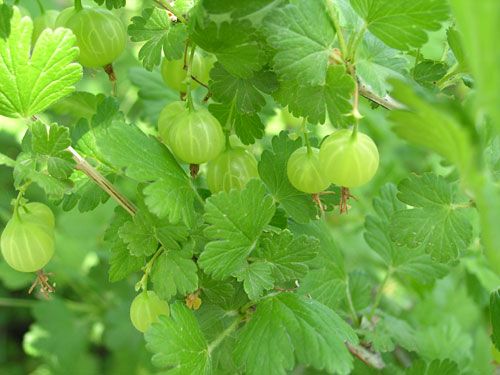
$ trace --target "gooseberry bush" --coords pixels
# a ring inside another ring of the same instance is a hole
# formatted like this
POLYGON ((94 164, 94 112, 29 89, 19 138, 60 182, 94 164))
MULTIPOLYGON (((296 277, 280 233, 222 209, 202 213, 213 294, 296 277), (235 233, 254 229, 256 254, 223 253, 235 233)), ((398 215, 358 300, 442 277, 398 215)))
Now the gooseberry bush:
POLYGON ((500 4, 497 0, 87 0, 64 1, 0 0, 0 223, 1 227, 0 295, 2 342, 0 374, 23 374, 489 374, 498 371, 500 360, 500 97, 500 50, 497 45, 500 4))

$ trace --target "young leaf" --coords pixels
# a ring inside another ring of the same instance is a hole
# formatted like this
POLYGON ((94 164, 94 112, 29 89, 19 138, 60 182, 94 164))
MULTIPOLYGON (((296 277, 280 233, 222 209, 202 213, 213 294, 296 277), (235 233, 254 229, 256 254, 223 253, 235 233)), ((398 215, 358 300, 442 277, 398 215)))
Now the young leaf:
POLYGON ((430 254, 433 259, 440 262, 446 262, 456 259, 460 253, 466 249, 472 238, 472 227, 468 219, 460 209, 460 205, 456 201, 456 186, 448 183, 443 178, 433 174, 426 174, 421 177, 413 176, 402 181, 398 187, 399 192, 398 199, 415 208, 399 210, 394 213, 391 220, 392 226, 390 234, 392 240, 399 244, 404 244, 411 248, 423 247, 426 253, 430 254))
POLYGON ((153 284, 155 292, 162 298, 168 301, 177 294, 184 296, 189 293, 195 291, 198 287, 198 279, 196 263, 192 259, 193 254, 190 245, 186 245, 182 250, 174 250, 170 249, 163 252, 155 261, 151 274, 151 280, 153 284))
POLYGON ((174 60, 181 59, 184 53, 184 49, 187 36, 187 30, 185 25, 179 22, 173 23, 169 18, 168 13, 164 10, 157 7, 145 9, 141 16, 132 17, 132 24, 128 27, 128 32, 133 42, 146 42, 139 51, 139 59, 143 61, 143 66, 150 71, 161 62, 162 50, 167 60, 174 60))
POLYGON ((246 259, 256 247, 264 227, 269 223, 275 212, 275 207, 272 197, 268 195, 263 184, 257 180, 252 180, 243 191, 233 190, 229 193, 223 192, 219 193, 207 199, 205 219, 210 225, 204 232, 207 237, 211 240, 206 246, 199 258, 199 264, 203 270, 216 279, 223 279, 242 271, 247 264, 246 259))
POLYGON ((25 152, 21 152, 16 159, 16 164, 14 170, 14 179, 16 188, 19 188, 25 180, 30 180, 35 183, 45 191, 45 192, 51 199, 58 200, 62 199, 67 192, 71 189, 73 183, 69 180, 63 180, 57 179, 49 175, 46 171, 40 170, 32 154, 25 152))
POLYGON ((275 374, 285 375, 286 371, 294 369, 295 359, 299 363, 332 372, 347 374, 352 368, 352 359, 344 343, 346 341, 357 343, 357 337, 352 329, 333 311, 318 302, 290 293, 284 293, 268 298, 258 304, 255 312, 246 326, 242 330, 235 348, 235 357, 238 363, 245 367, 247 374, 275 374))
POLYGON ((72 158, 71 153, 66 149, 71 145, 71 141, 68 128, 53 123, 48 129, 41 121, 35 121, 30 127, 32 138, 32 148, 34 155, 40 160, 41 159, 46 163, 49 174, 53 177, 63 180, 69 178, 73 171, 75 163, 72 158))
POLYGON ((291 141, 286 132, 282 132, 279 136, 273 138, 272 143, 273 150, 265 150, 262 155, 258 168, 260 177, 267 187, 274 198, 293 219, 301 223, 305 223, 316 217, 316 210, 312 199, 307 195, 295 189, 290 183, 287 176, 286 167, 287 161, 292 152, 301 146, 300 140, 291 141))
POLYGON ((266 262, 257 261, 246 266, 246 267, 236 274, 238 281, 243 282, 244 289, 251 301, 252 300, 256 300, 263 295, 264 290, 270 290, 274 285, 274 279, 272 273, 272 266, 266 262))
POLYGON ((354 92, 354 80, 346 71, 344 66, 340 65, 332 65, 327 68, 325 82, 321 85, 305 85, 300 81, 293 80, 281 82, 281 86, 274 94, 275 99, 284 106, 288 106, 289 110, 297 117, 305 117, 311 123, 325 123, 327 116, 332 123, 345 126, 351 123, 349 116, 352 109, 352 105, 350 101, 351 97, 354 92))
POLYGON ((255 253, 255 257, 265 261, 271 268, 274 279, 278 282, 282 282, 299 279, 305 276, 308 271, 308 267, 307 262, 315 258, 318 253, 319 241, 314 238, 303 235, 294 237, 290 231, 286 230, 276 234, 268 234, 262 240, 261 245, 255 253))
POLYGON ((277 51, 273 59, 275 69, 282 80, 300 81, 305 85, 325 85, 327 68, 335 37, 335 31, 323 1, 298 0, 281 8, 276 9, 268 15, 264 22, 264 33, 266 34, 268 43, 277 51))
POLYGON ((389 0, 350 0, 352 6, 361 17, 365 19, 368 29, 371 32, 389 46, 401 50, 408 50, 412 48, 419 48, 428 41, 427 32, 438 30, 443 22, 448 18, 449 12, 447 2, 443 0, 421 0, 417 2, 410 0, 401 0, 397 1, 389 0))
POLYGON ((405 209, 405 205, 396 198, 397 192, 396 185, 388 184, 381 189, 380 197, 374 199, 373 204, 377 216, 368 215, 366 219, 365 226, 365 240, 370 246, 383 260, 387 267, 397 274, 410 276, 419 282, 426 283, 432 282, 436 278, 444 276, 448 270, 446 266, 433 262, 430 256, 424 253, 423 248, 412 249, 402 246, 398 246, 392 241, 390 236, 391 230, 391 218, 393 213, 405 209))
POLYGON ((500 350, 500 289, 492 292, 490 296, 490 316, 492 327, 492 340, 497 350, 500 350))
POLYGON ((11 22, 11 33, 6 40, 0 38, 0 87, 0 115, 11 117, 28 117, 43 111, 53 103, 71 93, 75 90, 74 84, 79 81, 82 75, 82 69, 80 65, 74 62, 78 56, 78 48, 75 47, 76 39, 70 30, 61 28, 54 30, 47 28, 40 35, 32 52, 31 51, 31 42, 33 23, 29 17, 22 17, 18 8, 14 8, 14 12, 11 22))
POLYGON ((163 368, 171 368, 171 373, 184 374, 194 374, 207 375, 212 374, 212 368, 211 359, 207 343, 202 333, 199 325, 192 311, 191 311, 181 303, 177 302, 170 306, 170 317, 161 316, 158 323, 154 323, 151 327, 145 334, 148 350, 154 353, 152 361, 155 366, 163 368))

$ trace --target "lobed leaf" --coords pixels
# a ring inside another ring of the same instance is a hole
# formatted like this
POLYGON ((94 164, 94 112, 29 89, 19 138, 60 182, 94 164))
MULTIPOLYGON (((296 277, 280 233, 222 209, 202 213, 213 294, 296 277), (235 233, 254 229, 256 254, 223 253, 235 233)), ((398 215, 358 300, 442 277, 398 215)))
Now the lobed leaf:
POLYGON ((275 208, 273 200, 267 193, 263 184, 257 180, 252 180, 243 191, 233 190, 228 193, 222 192, 212 196, 206 202, 204 219, 211 225, 204 232, 209 241, 199 258, 199 264, 202 269, 216 279, 223 279, 240 272, 246 267, 247 263, 246 259, 256 247, 263 229, 269 222, 274 214, 275 208))
POLYGON ((0 39, 0 89, 0 115, 11 117, 29 117, 43 111, 53 103, 75 91, 74 85, 82 78, 82 67, 74 62, 78 56, 78 48, 75 47, 76 39, 70 30, 61 28, 53 30, 46 28, 39 37, 31 53, 31 36, 33 28, 33 23, 29 17, 21 17, 19 9, 15 8, 11 23, 11 33, 7 39, 0 39))

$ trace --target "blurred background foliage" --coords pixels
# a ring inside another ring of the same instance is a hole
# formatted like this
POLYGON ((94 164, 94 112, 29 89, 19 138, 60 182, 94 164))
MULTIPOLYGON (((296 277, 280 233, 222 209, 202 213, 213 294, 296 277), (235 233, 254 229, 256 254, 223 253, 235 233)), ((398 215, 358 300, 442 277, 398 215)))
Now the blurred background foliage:
MULTIPOLYGON (((105 374, 155 374, 144 344, 143 336, 132 327, 129 318, 129 305, 134 295, 135 277, 116 283, 109 283, 107 274, 109 251, 103 241, 104 232, 113 213, 114 203, 109 201, 92 212, 80 213, 76 208, 66 213, 58 207, 52 207, 57 216, 57 246, 55 256, 47 268, 56 284, 57 292, 50 302, 27 294, 33 275, 14 272, 0 258, 0 374, 69 374, 76 375, 105 374)), ((493 354, 498 360, 498 353, 492 352, 487 326, 488 288, 499 281, 494 274, 483 271, 481 258, 470 257, 444 278, 430 285, 422 285, 407 279, 402 282, 395 278, 387 287, 382 304, 386 310, 417 327, 414 340, 423 356, 429 358, 452 358, 461 366, 469 366, 471 373, 489 374, 493 354)), ((371 183, 355 191, 356 198, 348 215, 330 215, 328 222, 333 238, 345 256, 348 270, 357 272, 357 289, 353 293, 361 305, 367 300, 380 279, 381 260, 366 244, 362 234, 366 215, 372 212, 371 202, 387 182, 397 183, 411 173, 435 172, 453 179, 447 166, 434 154, 412 146, 401 140, 391 131, 385 110, 371 108, 369 101, 362 101, 362 127, 379 145, 381 164, 377 176, 371 183)), ((178 99, 178 94, 165 86, 157 69, 152 72, 145 71, 136 57, 139 45, 131 44, 115 65, 120 108, 129 118, 147 131, 155 126, 159 112, 166 103, 178 99)), ((60 102, 47 113, 47 119, 72 127, 80 117, 90 117, 99 97, 89 96, 90 107, 70 97, 60 102)), ((0 150, 13 159, 20 151, 20 141, 26 129, 24 121, 0 117, 0 150)), ((11 216, 11 200, 15 197, 11 169, 0 165, 0 230, 11 216)), ((111 91, 111 86, 104 72, 87 70, 77 90, 108 95, 111 91)), ((446 26, 433 34, 421 51, 424 58, 439 59, 445 51, 446 26)), ((127 0, 126 8, 114 10, 128 26, 131 17, 139 15, 144 7, 153 5, 153 1, 127 0)), ((267 133, 270 137, 286 127, 274 109, 275 103, 268 103, 267 133)), ((62 9, 72 4, 69 0, 42 0, 46 9, 62 9)), ((39 8, 34 0, 21 0, 19 4, 34 17, 39 16, 39 8)), ((27 195, 30 200, 46 201, 42 192, 32 185, 27 195)), ((315 128, 318 139, 331 132, 332 126, 328 124, 315 128)), ((357 360, 355 374, 374 374, 372 370, 357 360)), ((471 254, 478 253, 479 247, 477 238, 470 249, 471 254)), ((299 367, 294 373, 313 373, 299 367)), ((198 88, 200 98, 204 96, 203 88, 198 88)), ((121 189, 133 196, 124 184, 121 189)), ((409 360, 401 353, 401 362, 409 360)), ((477 217, 470 217, 471 221, 477 224, 477 217)), ((391 374, 390 363, 385 373, 391 374)))

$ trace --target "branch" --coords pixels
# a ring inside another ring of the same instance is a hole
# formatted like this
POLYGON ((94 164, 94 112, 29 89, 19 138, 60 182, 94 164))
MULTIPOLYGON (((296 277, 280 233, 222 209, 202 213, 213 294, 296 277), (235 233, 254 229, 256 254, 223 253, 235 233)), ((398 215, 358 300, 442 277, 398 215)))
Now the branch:
POLYGON ((380 370, 385 368, 385 364, 380 354, 381 353, 374 353, 359 345, 354 345, 348 342, 346 342, 347 347, 351 353, 363 362, 369 366, 376 369, 380 370))
POLYGON ((164 9, 171 13, 174 16, 181 22, 185 24, 187 24, 187 20, 181 15, 180 14, 176 14, 171 7, 161 0, 154 0, 156 3, 164 9))
POLYGON ((390 96, 386 95, 383 97, 379 96, 374 93, 365 85, 359 83, 359 92, 362 96, 371 101, 389 110, 393 110, 404 109, 405 107, 390 96))
POLYGON ((116 189, 108 179, 107 179, 83 158, 74 148, 70 146, 67 150, 72 154, 72 158, 76 163, 76 168, 84 173, 98 185, 102 189, 108 194, 121 206, 131 215, 134 216, 137 210, 133 203, 131 202, 116 189))

